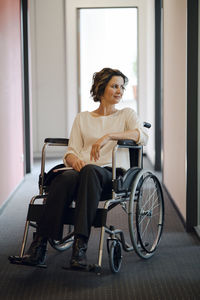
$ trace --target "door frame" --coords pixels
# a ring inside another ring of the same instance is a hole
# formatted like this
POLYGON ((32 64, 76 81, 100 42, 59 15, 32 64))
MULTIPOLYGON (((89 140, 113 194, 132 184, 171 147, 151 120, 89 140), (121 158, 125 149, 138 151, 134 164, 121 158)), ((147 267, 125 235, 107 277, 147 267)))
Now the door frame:
POLYGON ((162 130, 163 132, 162 123, 162 111, 163 107, 162 102, 163 101, 162 96, 162 81, 163 75, 162 77, 163 72, 162 67, 162 46, 163 28, 162 11, 163 5, 162 0, 155 0, 155 171, 162 171, 162 130))
MULTIPOLYGON (((78 95, 79 94, 78 87, 78 43, 77 14, 77 10, 81 8, 95 8, 132 7, 138 7, 139 23, 138 29, 139 31, 139 40, 138 44, 139 58, 139 76, 138 80, 139 90, 139 98, 144 100, 139 102, 139 114, 143 120, 147 120, 147 113, 146 102, 149 97, 147 93, 147 81, 149 85, 147 78, 147 74, 149 70, 147 68, 147 46, 148 42, 147 35, 142 33, 149 29, 147 23, 148 19, 146 15, 147 13, 147 6, 145 0, 99 0, 94 2, 93 0, 85 0, 84 2, 80 0, 65 0, 66 33, 66 77, 67 79, 66 84, 67 106, 67 122, 66 126, 67 134, 70 134, 70 130, 74 119, 76 115, 79 110, 78 95)), ((153 86, 155 80, 153 77, 153 86)))
POLYGON ((191 232, 197 224, 198 216, 198 62, 198 0, 194 0, 192 1, 188 0, 187 3, 187 155, 187 180, 186 203, 186 229, 191 232))
POLYGON ((24 121, 23 119, 24 137, 24 173, 26 174, 31 172, 31 145, 30 122, 30 108, 29 85, 29 54, 28 31, 28 0, 21 0, 21 37, 22 69, 22 86, 23 108, 23 113, 24 121))

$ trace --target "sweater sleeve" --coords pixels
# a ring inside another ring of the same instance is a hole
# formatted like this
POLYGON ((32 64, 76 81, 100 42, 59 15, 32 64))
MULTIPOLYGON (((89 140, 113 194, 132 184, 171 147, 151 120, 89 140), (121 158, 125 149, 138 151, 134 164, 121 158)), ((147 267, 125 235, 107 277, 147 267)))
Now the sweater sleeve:
POLYGON ((145 145, 147 144, 148 140, 148 135, 147 130, 148 129, 144 128, 143 124, 137 114, 133 109, 129 108, 126 111, 127 114, 126 119, 126 130, 131 130, 138 129, 140 135, 139 139, 138 144, 145 145))
POLYGON ((64 156, 64 158, 63 160, 65 165, 68 166, 66 160, 66 156, 69 154, 73 154, 78 157, 79 157, 79 154, 83 146, 83 138, 81 133, 80 122, 80 114, 78 114, 75 119, 71 130, 69 142, 68 146, 67 151, 64 156))

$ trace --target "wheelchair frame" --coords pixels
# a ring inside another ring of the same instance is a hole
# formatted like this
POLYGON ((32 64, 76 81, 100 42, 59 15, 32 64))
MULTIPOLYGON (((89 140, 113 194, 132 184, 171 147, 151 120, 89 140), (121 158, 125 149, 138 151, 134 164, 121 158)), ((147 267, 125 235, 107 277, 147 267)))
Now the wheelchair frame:
MULTIPOLYGON (((105 233, 109 234, 107 241, 107 248, 109 256, 109 263, 112 272, 116 273, 120 270, 122 258, 121 251, 121 244, 124 251, 129 252, 134 250, 141 258, 146 259, 150 258, 155 252, 160 240, 164 223, 164 203, 161 185, 156 176, 150 171, 143 169, 143 147, 135 144, 133 140, 119 140, 113 149, 112 156, 112 199, 105 200, 103 208, 98 208, 96 218, 93 227, 101 227, 98 257, 98 261, 96 265, 90 266, 90 270, 94 270, 97 274, 101 274, 104 238, 105 233), (116 177, 116 164, 117 150, 120 148, 128 148, 130 155, 130 161, 133 150, 138 150, 138 166, 131 168, 130 178, 131 187, 123 188, 128 178, 116 177), (109 227, 106 225, 107 213, 118 204, 121 204, 123 209, 128 213, 129 232, 132 245, 129 245, 126 241, 122 230, 116 229, 112 226, 109 227), (150 198, 142 205, 145 191, 143 185, 152 182, 153 187, 147 188, 151 191, 150 198), (156 210, 155 218, 157 222, 150 229, 150 234, 148 231, 149 224, 154 217, 153 210, 156 210), (148 236, 148 233, 154 237, 152 242, 148 236), (151 200, 155 198, 155 203, 151 200)), ((46 150, 47 146, 68 146, 68 139, 56 138, 46 138, 42 149, 41 168, 41 172, 39 176, 39 195, 33 197, 30 202, 24 232, 19 259, 23 257, 29 230, 29 226, 37 227, 36 223, 45 206, 40 204, 34 204, 37 199, 43 199, 44 203, 47 196, 44 185, 45 169, 45 164, 46 150)), ((73 233, 70 226, 73 225, 73 219, 74 207, 70 208, 64 224, 68 224, 70 229, 69 234, 60 242, 49 239, 51 246, 57 250, 61 251, 65 250, 71 246, 73 242, 73 233)), ((144 126, 150 128, 150 124, 145 123, 144 126)))

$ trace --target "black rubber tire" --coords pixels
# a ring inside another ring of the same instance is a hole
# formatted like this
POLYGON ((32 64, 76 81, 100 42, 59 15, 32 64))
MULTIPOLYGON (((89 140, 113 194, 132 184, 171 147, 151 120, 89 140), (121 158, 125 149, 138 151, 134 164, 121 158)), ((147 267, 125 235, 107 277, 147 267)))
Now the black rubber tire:
POLYGON ((121 267, 122 259, 122 250, 120 242, 116 240, 113 240, 109 246, 109 262, 110 268, 113 273, 118 273, 121 267))
POLYGON ((141 170, 137 175, 132 185, 130 200, 129 205, 129 225, 130 237, 134 248, 137 254, 142 258, 147 259, 154 255, 156 249, 159 243, 162 234, 164 223, 164 202, 162 190, 160 183, 157 177, 149 171, 141 170))

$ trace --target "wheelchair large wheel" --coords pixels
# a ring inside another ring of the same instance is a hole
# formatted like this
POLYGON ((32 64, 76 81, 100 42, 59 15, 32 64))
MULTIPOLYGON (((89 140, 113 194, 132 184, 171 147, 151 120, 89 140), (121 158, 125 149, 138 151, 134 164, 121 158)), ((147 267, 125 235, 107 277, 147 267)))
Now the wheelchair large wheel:
POLYGON ((61 252, 66 250, 70 248, 72 245, 74 240, 73 235, 73 226, 71 225, 64 225, 63 234, 63 239, 61 240, 57 240, 49 239, 49 242, 52 247, 56 250, 61 252), (69 235, 69 238, 65 238, 68 237, 69 235))
POLYGON ((164 203, 162 189, 159 181, 156 176, 149 171, 141 170, 137 175, 132 185, 131 194, 129 204, 129 228, 131 240, 134 248, 137 254, 142 258, 147 259, 151 257, 155 252, 160 240, 163 228, 164 222, 164 203))
POLYGON ((120 242, 116 240, 113 240, 109 246, 109 253, 108 251, 109 257, 109 262, 110 268, 113 273, 118 273, 121 267, 122 259, 122 251, 120 242))

